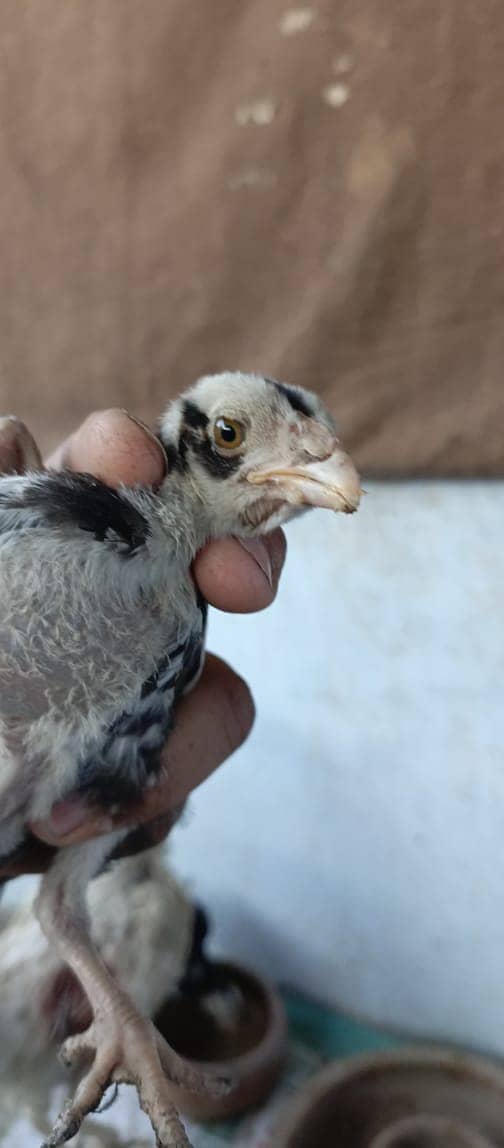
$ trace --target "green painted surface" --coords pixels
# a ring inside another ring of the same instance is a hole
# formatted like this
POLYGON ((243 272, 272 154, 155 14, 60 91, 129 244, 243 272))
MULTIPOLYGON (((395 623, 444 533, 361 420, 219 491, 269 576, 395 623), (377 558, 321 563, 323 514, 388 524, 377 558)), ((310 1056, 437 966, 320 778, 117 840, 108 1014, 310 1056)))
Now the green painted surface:
POLYGON ((316 1051, 326 1060, 348 1056, 368 1051, 398 1047, 402 1042, 385 1033, 370 1027, 338 1012, 329 1009, 297 994, 284 991, 283 996, 289 1021, 289 1030, 292 1037, 316 1051))

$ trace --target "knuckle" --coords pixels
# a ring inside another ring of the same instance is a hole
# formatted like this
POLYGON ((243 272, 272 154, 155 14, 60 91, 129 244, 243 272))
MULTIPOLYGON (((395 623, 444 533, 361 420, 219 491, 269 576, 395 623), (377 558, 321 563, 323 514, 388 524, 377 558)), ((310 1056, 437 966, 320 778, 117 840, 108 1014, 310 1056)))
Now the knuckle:
POLYGON ((229 755, 241 746, 248 736, 255 720, 255 706, 251 692, 247 684, 242 678, 236 676, 229 683, 223 695, 223 712, 222 717, 227 751, 229 755))

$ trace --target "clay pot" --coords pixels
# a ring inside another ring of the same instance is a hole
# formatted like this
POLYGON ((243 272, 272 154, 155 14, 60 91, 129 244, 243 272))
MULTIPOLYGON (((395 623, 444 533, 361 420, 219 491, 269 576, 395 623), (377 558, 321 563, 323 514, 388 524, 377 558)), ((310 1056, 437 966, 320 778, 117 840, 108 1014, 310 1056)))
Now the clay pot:
POLYGON ((276 990, 268 983, 240 966, 225 961, 212 965, 225 978, 234 999, 230 1014, 219 1023, 219 1013, 211 1014, 210 1002, 193 997, 175 996, 166 1001, 155 1019, 156 1026, 167 1040, 189 1063, 214 1075, 230 1079, 232 1087, 229 1093, 218 1098, 195 1094, 174 1086, 174 1102, 183 1114, 197 1121, 210 1121, 235 1116, 262 1103, 274 1087, 285 1063, 287 1048, 287 1024, 283 1004, 276 990))
POLYGON ((276 1148, 500 1148, 504 1143, 504 1070, 480 1057, 433 1049, 403 1049, 398 1051, 368 1055, 329 1065, 312 1079, 293 1104, 275 1142, 276 1148))

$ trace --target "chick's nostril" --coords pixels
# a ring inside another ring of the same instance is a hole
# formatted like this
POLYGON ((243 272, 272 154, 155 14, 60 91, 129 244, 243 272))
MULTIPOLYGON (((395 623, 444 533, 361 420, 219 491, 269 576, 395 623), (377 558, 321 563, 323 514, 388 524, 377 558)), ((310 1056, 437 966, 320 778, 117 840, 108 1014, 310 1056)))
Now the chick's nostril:
POLYGON ((337 440, 333 439, 328 446, 313 452, 313 456, 317 461, 321 462, 325 461, 331 457, 334 453, 337 447, 337 440))
POLYGON ((305 435, 298 444, 298 451, 303 457, 303 461, 309 461, 324 462, 332 456, 338 447, 338 441, 335 437, 329 436, 325 439, 307 438, 305 435))
POLYGON ((339 444, 336 435, 325 425, 314 419, 301 416, 297 422, 292 428, 296 442, 296 448, 302 451, 305 458, 322 462, 331 456, 339 444))

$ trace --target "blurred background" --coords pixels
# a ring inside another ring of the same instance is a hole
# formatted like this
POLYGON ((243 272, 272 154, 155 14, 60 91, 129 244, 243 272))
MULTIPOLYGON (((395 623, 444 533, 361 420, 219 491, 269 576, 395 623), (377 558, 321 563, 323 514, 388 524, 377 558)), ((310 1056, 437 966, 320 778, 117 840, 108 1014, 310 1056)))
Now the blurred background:
POLYGON ((322 0, 298 8, 276 0, 3 0, 0 10, 0 291, 1 409, 20 415, 47 449, 96 407, 119 405, 152 422, 171 397, 203 372, 227 368, 259 371, 313 388, 327 399, 369 490, 361 512, 347 522, 313 514, 289 529, 290 558, 278 602, 264 617, 212 617, 210 643, 250 680, 259 707, 255 732, 240 754, 195 795, 187 824, 174 834, 176 867, 215 918, 217 946, 320 1000, 408 1032, 453 1039, 503 1053, 504 807, 501 619, 504 615, 503 462, 504 143, 502 137, 504 14, 499 0, 322 0))

